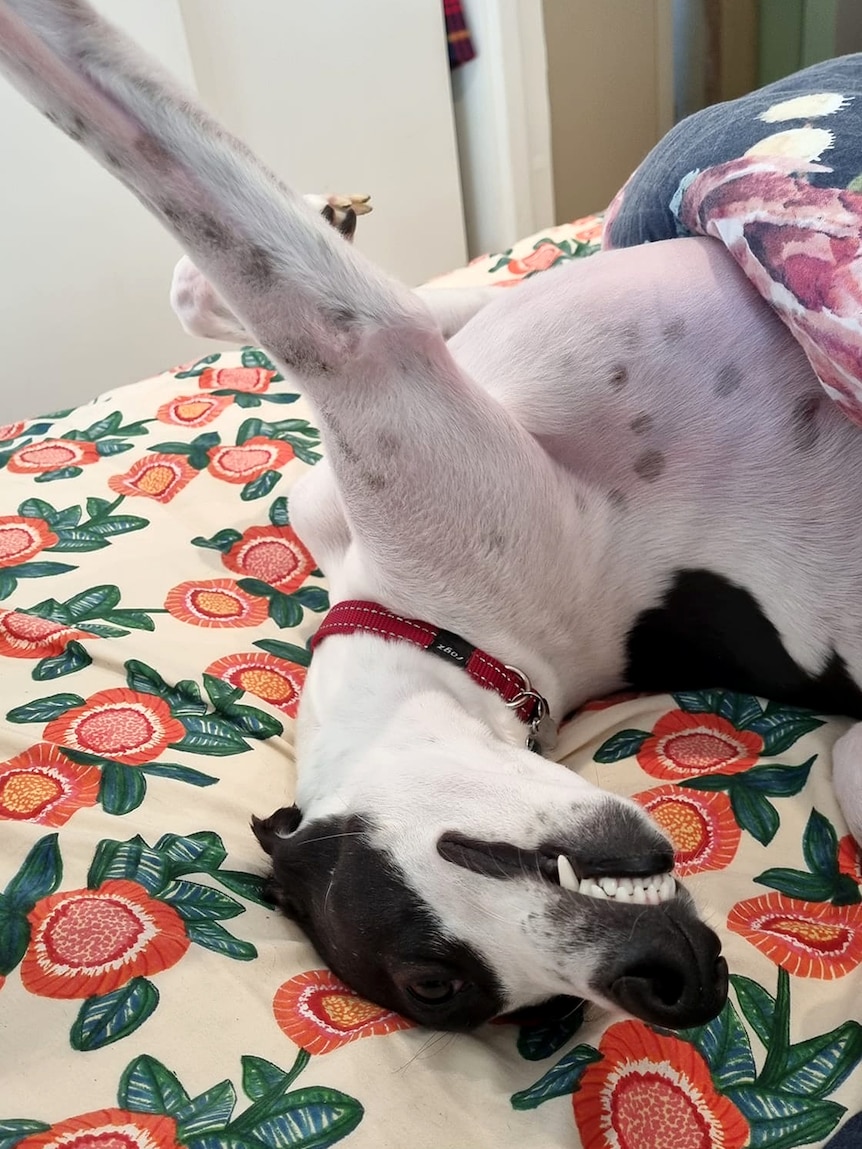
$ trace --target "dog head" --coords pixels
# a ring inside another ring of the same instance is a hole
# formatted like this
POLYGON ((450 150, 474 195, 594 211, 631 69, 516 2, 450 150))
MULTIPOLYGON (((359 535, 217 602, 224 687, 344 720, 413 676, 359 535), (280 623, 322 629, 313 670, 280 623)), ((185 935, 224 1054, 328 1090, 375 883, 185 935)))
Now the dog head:
POLYGON ((721 1010, 727 995, 727 969, 717 937, 700 920, 688 895, 670 875, 674 857, 668 841, 636 804, 599 791, 562 767, 521 749, 476 755, 468 769, 453 761, 446 772, 446 748, 423 747, 423 768, 407 767, 379 752, 373 785, 348 797, 349 814, 286 807, 252 826, 273 864, 268 896, 301 926, 330 968, 362 996, 437 1029, 469 1029, 493 1017, 562 995, 589 999, 659 1025, 677 1029, 707 1022, 721 1010))

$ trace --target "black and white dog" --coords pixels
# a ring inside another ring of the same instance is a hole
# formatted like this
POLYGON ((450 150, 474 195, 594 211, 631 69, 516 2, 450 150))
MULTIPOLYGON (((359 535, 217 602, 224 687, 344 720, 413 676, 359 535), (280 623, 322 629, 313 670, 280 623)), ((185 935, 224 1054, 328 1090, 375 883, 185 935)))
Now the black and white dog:
MULTIPOLYGON (((323 626, 302 702, 298 733, 299 781, 295 804, 254 825, 274 867, 273 896, 303 927, 331 968, 364 995, 434 1027, 461 1028, 562 993, 614 1005, 657 1025, 687 1027, 714 1017, 725 1001, 728 973, 718 943, 672 875, 671 845, 636 804, 602 792, 530 748, 551 745, 553 724, 585 700, 627 685, 646 690, 721 685, 862 718, 862 537, 852 508, 862 504, 862 438, 827 400, 803 353, 717 243, 689 238, 600 255, 488 301, 488 292, 416 295, 383 277, 80 0, 0 0, 0 66, 31 100, 110 168, 179 239, 193 263, 181 269, 174 298, 188 325, 215 334, 250 332, 303 386, 318 416, 327 455, 291 495, 292 521, 330 579, 334 612, 323 626)), ((862 832, 856 727, 840 743, 835 763, 845 811, 857 836, 862 832)))

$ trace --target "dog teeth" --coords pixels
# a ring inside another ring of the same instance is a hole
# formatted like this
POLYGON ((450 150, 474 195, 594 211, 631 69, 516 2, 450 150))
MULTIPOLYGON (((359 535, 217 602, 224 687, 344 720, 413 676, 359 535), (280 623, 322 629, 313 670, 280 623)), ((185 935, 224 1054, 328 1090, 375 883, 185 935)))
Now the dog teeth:
POLYGON ((587 876, 579 880, 567 856, 558 855, 557 866, 560 887, 565 890, 598 899, 641 905, 658 905, 674 897, 676 893, 676 881, 670 873, 635 878, 623 877, 605 877, 595 878, 587 876))
POLYGON ((559 881, 561 888, 575 892, 579 892, 579 882, 570 862, 564 855, 560 855, 557 860, 559 881))

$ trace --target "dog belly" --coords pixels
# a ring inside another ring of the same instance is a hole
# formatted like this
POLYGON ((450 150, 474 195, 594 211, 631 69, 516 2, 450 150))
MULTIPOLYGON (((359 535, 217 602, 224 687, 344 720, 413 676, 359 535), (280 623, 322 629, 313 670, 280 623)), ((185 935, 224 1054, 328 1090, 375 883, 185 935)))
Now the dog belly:
POLYGON ((862 717, 862 538, 855 509, 862 505, 862 436, 827 399, 796 341, 758 296, 724 250, 710 240, 681 240, 605 254, 532 282, 480 314, 451 345, 462 363, 607 510, 607 602, 596 604, 611 634, 622 610, 626 673, 631 685, 648 690, 722 686, 818 709, 862 717), (609 283, 626 271, 627 298, 615 309, 609 283))

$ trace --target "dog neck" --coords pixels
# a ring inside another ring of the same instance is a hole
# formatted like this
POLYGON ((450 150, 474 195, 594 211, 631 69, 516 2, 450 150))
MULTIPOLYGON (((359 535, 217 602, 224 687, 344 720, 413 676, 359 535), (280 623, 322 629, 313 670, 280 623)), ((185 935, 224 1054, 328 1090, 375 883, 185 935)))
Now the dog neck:
POLYGON ((368 771, 377 772, 383 760, 397 759, 405 770, 415 761, 417 770, 423 770, 428 759, 416 750, 444 742, 457 744, 461 751, 482 747, 478 758, 485 759, 491 746, 499 753, 525 749, 528 729, 499 695, 478 685, 459 667, 445 662, 420 649, 367 634, 332 635, 318 649, 303 693, 297 728, 297 758, 302 764, 295 801, 305 812, 313 802, 316 816, 343 812, 347 792, 368 771))

